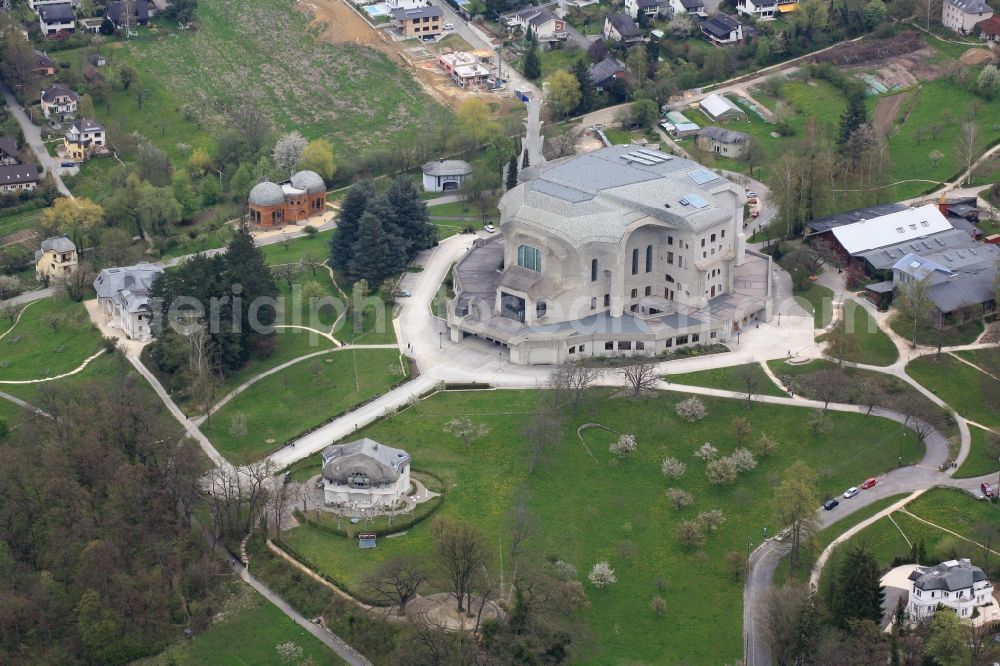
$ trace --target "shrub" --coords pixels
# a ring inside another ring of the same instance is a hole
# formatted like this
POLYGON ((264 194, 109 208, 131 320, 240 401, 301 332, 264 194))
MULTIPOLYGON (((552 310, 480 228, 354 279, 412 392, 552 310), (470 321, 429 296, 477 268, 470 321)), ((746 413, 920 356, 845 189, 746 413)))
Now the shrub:
POLYGON ((740 447, 735 450, 729 458, 732 460, 738 472, 742 473, 754 469, 757 465, 757 461, 753 453, 748 449, 740 447))
POLYGON ((696 457, 706 462, 707 462, 715 458, 718 453, 718 449, 709 443, 706 442, 693 452, 696 457))
POLYGON ((622 434, 616 442, 612 442, 609 446, 609 451, 613 454, 621 458, 627 458, 636 450, 637 444, 634 435, 630 434, 622 434))
POLYGON ((692 550, 701 546, 705 543, 705 537, 701 527, 696 521, 683 521, 677 527, 675 533, 675 537, 680 545, 687 549, 692 550))
POLYGON ((707 415, 707 409, 705 405, 699 398, 692 396, 680 402, 676 405, 676 411, 677 415, 691 423, 701 420, 707 415))
POLYGON ((650 605, 651 608, 656 615, 659 616, 664 614, 666 610, 666 602, 662 596, 657 595, 652 598, 650 605))
POLYGON ((666 477, 677 478, 683 475, 686 470, 686 464, 673 457, 666 457, 661 464, 661 471, 666 477))
POLYGON ((592 585, 599 589, 602 589, 607 586, 618 582, 614 571, 610 566, 608 562, 603 560, 596 563, 589 574, 588 579, 592 585))
POLYGON ((719 527, 725 523, 726 519, 722 511, 718 509, 714 509, 700 513, 697 520, 700 525, 706 530, 712 532, 717 531, 719 527))
POLYGON ((549 565, 553 576, 554 577, 560 580, 567 581, 575 579, 577 575, 577 570, 572 564, 563 560, 556 560, 549 565))
POLYGON ((765 433, 762 433, 756 442, 755 447, 758 456, 762 457, 766 457, 773 454, 778 450, 780 446, 778 442, 765 433))
POLYGON ((706 468, 706 472, 709 482, 716 485, 728 485, 732 483, 736 480, 738 473, 737 468, 733 460, 729 456, 708 461, 706 468))
POLYGON ((665 491, 665 495, 670 503, 677 509, 686 508, 694 504, 694 498, 692 494, 684 490, 675 488, 671 488, 665 491))

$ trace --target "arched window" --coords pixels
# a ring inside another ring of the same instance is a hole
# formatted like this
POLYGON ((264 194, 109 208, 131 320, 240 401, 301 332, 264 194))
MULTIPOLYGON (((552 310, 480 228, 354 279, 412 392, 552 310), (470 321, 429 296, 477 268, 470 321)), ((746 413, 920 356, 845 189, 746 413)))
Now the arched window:
POLYGON ((648 273, 652 272, 653 260, 653 249, 652 245, 648 245, 646 249, 645 264, 645 272, 648 273))

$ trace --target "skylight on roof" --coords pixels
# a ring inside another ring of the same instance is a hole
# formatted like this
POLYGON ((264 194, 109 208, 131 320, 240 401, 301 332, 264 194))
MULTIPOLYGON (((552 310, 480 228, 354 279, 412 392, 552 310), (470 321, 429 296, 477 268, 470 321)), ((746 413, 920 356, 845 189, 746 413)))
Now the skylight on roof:
POLYGON ((910 262, 909 267, 915 269, 920 267, 922 265, 921 264, 918 260, 914 260, 910 262))
POLYGON ((897 226, 896 231, 901 234, 904 233, 904 228, 902 227, 898 227, 897 226))
POLYGON ((718 178, 718 175, 706 169, 700 168, 702 169, 697 169, 688 173, 688 176, 695 182, 700 185, 702 185, 712 181, 718 178))
POLYGON ((689 193, 691 194, 686 194, 684 198, 686 199, 688 203, 698 209, 707 208, 709 205, 708 201, 702 196, 694 193, 689 193))

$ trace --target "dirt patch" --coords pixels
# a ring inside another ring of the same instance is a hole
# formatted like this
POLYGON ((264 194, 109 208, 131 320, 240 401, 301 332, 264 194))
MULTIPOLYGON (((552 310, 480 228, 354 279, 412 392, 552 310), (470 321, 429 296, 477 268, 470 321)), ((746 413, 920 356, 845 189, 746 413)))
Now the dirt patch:
POLYGON ((819 54, 810 59, 815 62, 826 62, 837 66, 858 65, 865 63, 882 62, 889 58, 914 52, 926 48, 926 44, 922 37, 912 32, 904 32, 887 39, 869 39, 857 42, 849 42, 819 54))
POLYGON ((325 25, 321 37, 326 40, 335 43, 354 43, 370 45, 394 56, 397 52, 387 42, 388 38, 383 36, 377 31, 373 29, 352 9, 341 0, 312 0, 308 2, 301 2, 296 4, 305 6, 312 10, 315 23, 321 23, 325 25))
POLYGON ((910 93, 902 93, 894 95, 887 96, 880 98, 876 107, 874 115, 874 124, 876 129, 883 134, 888 134, 898 116, 900 108, 905 100, 909 97, 910 93))
POLYGON ((23 229, 12 234, 0 237, 0 247, 6 247, 19 244, 30 250, 36 248, 40 238, 39 234, 33 229, 23 229))
POLYGON ((988 49, 978 48, 967 49, 960 57, 959 60, 962 64, 972 66, 977 66, 989 63, 995 63, 997 59, 996 55, 988 49))

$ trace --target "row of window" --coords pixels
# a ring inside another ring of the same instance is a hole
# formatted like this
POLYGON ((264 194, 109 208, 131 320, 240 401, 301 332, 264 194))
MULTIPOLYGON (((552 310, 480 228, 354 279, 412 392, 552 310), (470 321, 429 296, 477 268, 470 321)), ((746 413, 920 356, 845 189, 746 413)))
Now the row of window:
MULTIPOLYGON (((632 341, 625 340, 621 341, 604 341, 604 351, 645 351, 646 342, 642 341, 632 341)), ((689 335, 680 335, 673 338, 669 338, 665 340, 665 347, 670 348, 674 346, 678 346, 700 342, 700 333, 694 333, 689 335)), ((581 344, 578 346, 570 346, 567 352, 571 355, 586 352, 586 344, 581 344)), ((711 339, 716 339, 716 334, 714 331, 709 334, 711 339)))

